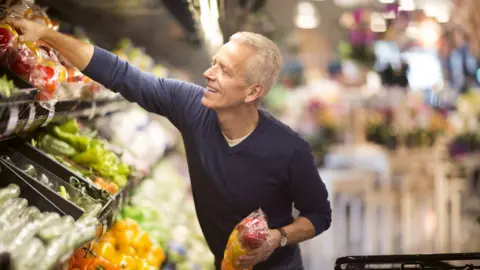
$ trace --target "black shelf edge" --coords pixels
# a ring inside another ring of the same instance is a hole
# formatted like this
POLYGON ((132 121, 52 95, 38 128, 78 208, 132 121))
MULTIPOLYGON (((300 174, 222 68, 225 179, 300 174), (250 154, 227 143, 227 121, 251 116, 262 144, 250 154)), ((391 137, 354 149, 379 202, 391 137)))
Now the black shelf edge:
POLYGON ((51 122, 60 118, 91 117, 98 115, 102 115, 119 111, 124 110, 130 103, 120 96, 119 97, 102 99, 88 100, 66 100, 56 102, 52 107, 47 104, 35 101, 0 101, 0 141, 8 138, 17 133, 24 133, 32 131, 51 122))
POLYGON ((337 258, 334 270, 363 269, 371 269, 375 264, 381 265, 392 264, 387 268, 380 268, 383 269, 404 269, 406 265, 417 265, 439 267, 438 269, 454 269, 451 265, 446 262, 451 261, 473 261, 480 260, 480 253, 446 253, 442 254, 422 254, 400 255, 382 255, 360 256, 348 256, 337 258))

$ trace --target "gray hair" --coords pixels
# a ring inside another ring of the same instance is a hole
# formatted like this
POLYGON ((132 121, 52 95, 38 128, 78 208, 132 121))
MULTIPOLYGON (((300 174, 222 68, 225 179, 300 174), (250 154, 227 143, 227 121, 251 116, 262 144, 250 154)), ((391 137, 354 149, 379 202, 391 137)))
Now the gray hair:
POLYGON ((235 41, 251 45, 256 51, 256 55, 250 59, 247 67, 246 74, 247 83, 255 84, 261 84, 265 87, 265 96, 274 85, 277 79, 283 64, 281 53, 279 48, 273 41, 262 35, 249 32, 238 32, 230 37, 230 41, 235 41))

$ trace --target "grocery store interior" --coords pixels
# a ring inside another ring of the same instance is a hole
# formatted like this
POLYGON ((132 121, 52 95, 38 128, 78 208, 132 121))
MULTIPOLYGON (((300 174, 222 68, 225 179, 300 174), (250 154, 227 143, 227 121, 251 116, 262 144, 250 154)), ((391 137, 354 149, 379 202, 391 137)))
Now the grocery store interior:
MULTIPOLYGON (((110 51, 143 71, 205 86, 204 72, 211 64, 211 58, 234 32, 245 31, 259 33, 273 40, 280 48, 285 63, 276 83, 260 106, 292 129, 311 144, 319 174, 328 191, 332 210, 332 225, 327 231, 300 244, 304 269, 480 269, 480 0, 68 0, 0 0, 1 20, 11 16, 20 16, 110 51)), ((191 190, 186 154, 180 133, 165 117, 150 113, 83 74, 46 43, 18 42, 16 29, 5 23, 0 23, 0 270, 47 269, 135 269, 202 270, 215 269, 213 256, 206 242, 199 224, 191 190)))

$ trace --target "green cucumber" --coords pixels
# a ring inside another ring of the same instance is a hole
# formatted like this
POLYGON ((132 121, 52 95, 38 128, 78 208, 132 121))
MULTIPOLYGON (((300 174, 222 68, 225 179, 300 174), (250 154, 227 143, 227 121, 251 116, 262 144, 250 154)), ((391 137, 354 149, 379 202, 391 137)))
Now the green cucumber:
POLYGON ((86 242, 94 239, 96 235, 97 231, 98 223, 99 225, 98 219, 94 218, 91 218, 87 219, 83 220, 85 221, 75 223, 75 230, 73 234, 73 238, 71 240, 73 246, 76 247, 86 242))
POLYGON ((56 222, 50 226, 39 231, 38 235, 42 240, 46 241, 50 241, 55 238, 59 237, 65 232, 69 230, 73 226, 75 221, 74 220, 71 216, 64 216, 57 222, 56 222))
POLYGON ((35 269, 39 261, 44 257, 45 253, 45 249, 44 245, 41 240, 37 238, 33 238, 30 242, 12 253, 14 268, 16 270, 20 270, 35 269))
POLYGON ((23 216, 13 223, 9 224, 11 225, 3 228, 5 229, 0 232, 0 242, 4 244, 5 245, 9 245, 13 240, 28 223, 30 222, 28 217, 24 216, 23 216))
POLYGON ((95 239, 98 222, 97 218, 90 218, 84 220, 80 222, 76 221, 73 231, 66 233, 55 239, 51 241, 47 247, 46 255, 42 261, 38 264, 42 270, 51 269, 58 260, 69 252, 77 248, 86 242, 95 239))
POLYGON ((46 246, 45 256, 38 264, 38 269, 45 270, 52 269, 61 257, 69 252, 74 248, 70 244, 70 238, 72 238, 74 232, 71 234, 64 234, 60 237, 53 240, 46 246))
POLYGON ((28 205, 28 201, 27 200, 23 198, 19 198, 14 201, 11 205, 3 210, 4 211, 0 213, 0 222, 4 221, 8 221, 12 219, 16 216, 20 216, 22 212, 26 209, 28 205))
POLYGON ((2 205, 6 202, 13 199, 17 199, 19 197, 20 193, 20 189, 17 185, 13 184, 9 184, 7 187, 0 189, 0 205, 2 205))
POLYGON ((3 213, 6 209, 10 208, 14 204, 17 199, 16 198, 14 199, 10 199, 4 202, 0 207, 0 213, 3 213))
POLYGON ((26 225, 8 246, 8 251, 13 251, 22 246, 32 239, 37 232, 42 229, 51 224, 61 217, 56 213, 45 213, 42 218, 26 225))
POLYGON ((31 206, 32 207, 28 207, 24 213, 22 213, 22 217, 23 216, 27 217, 30 221, 33 221, 41 218, 43 215, 37 207, 31 206))

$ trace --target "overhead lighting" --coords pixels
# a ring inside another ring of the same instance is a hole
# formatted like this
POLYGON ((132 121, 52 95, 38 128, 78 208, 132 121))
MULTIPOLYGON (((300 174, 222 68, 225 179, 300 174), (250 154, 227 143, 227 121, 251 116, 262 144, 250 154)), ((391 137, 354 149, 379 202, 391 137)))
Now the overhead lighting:
POLYGON ((395 0, 378 0, 380 4, 381 3, 386 4, 390 4, 395 3, 395 0))
POLYGON ((435 4, 429 3, 431 4, 428 4, 423 7, 423 11, 426 16, 431 17, 435 17, 437 14, 439 10, 439 9, 435 4))
POLYGON ((298 28, 305 29, 312 29, 318 27, 319 23, 319 19, 315 6, 310 2, 304 1, 297 3, 296 14, 295 18, 294 20, 295 24, 298 28))
POLYGON ((223 43, 223 36, 218 23, 219 15, 218 4, 216 0, 200 0, 200 18, 201 24, 206 40, 209 44, 211 52, 216 52, 220 47, 223 43))
POLYGON ((400 0, 399 3, 399 10, 406 11, 411 11, 415 10, 415 5, 414 0, 400 0))
POLYGON ((419 29, 419 35, 422 42, 425 46, 434 46, 438 40, 440 35, 439 30, 440 32, 438 24, 432 21, 426 21, 421 24, 421 25, 419 29))
POLYGON ((443 12, 440 12, 435 16, 436 20, 440 23, 447 23, 450 19, 450 13, 447 11, 443 12))
POLYGON ((423 7, 423 11, 425 15, 429 17, 434 18, 439 22, 441 23, 445 23, 449 21, 450 19, 450 9, 448 5, 447 4, 433 3, 428 3, 423 7))

